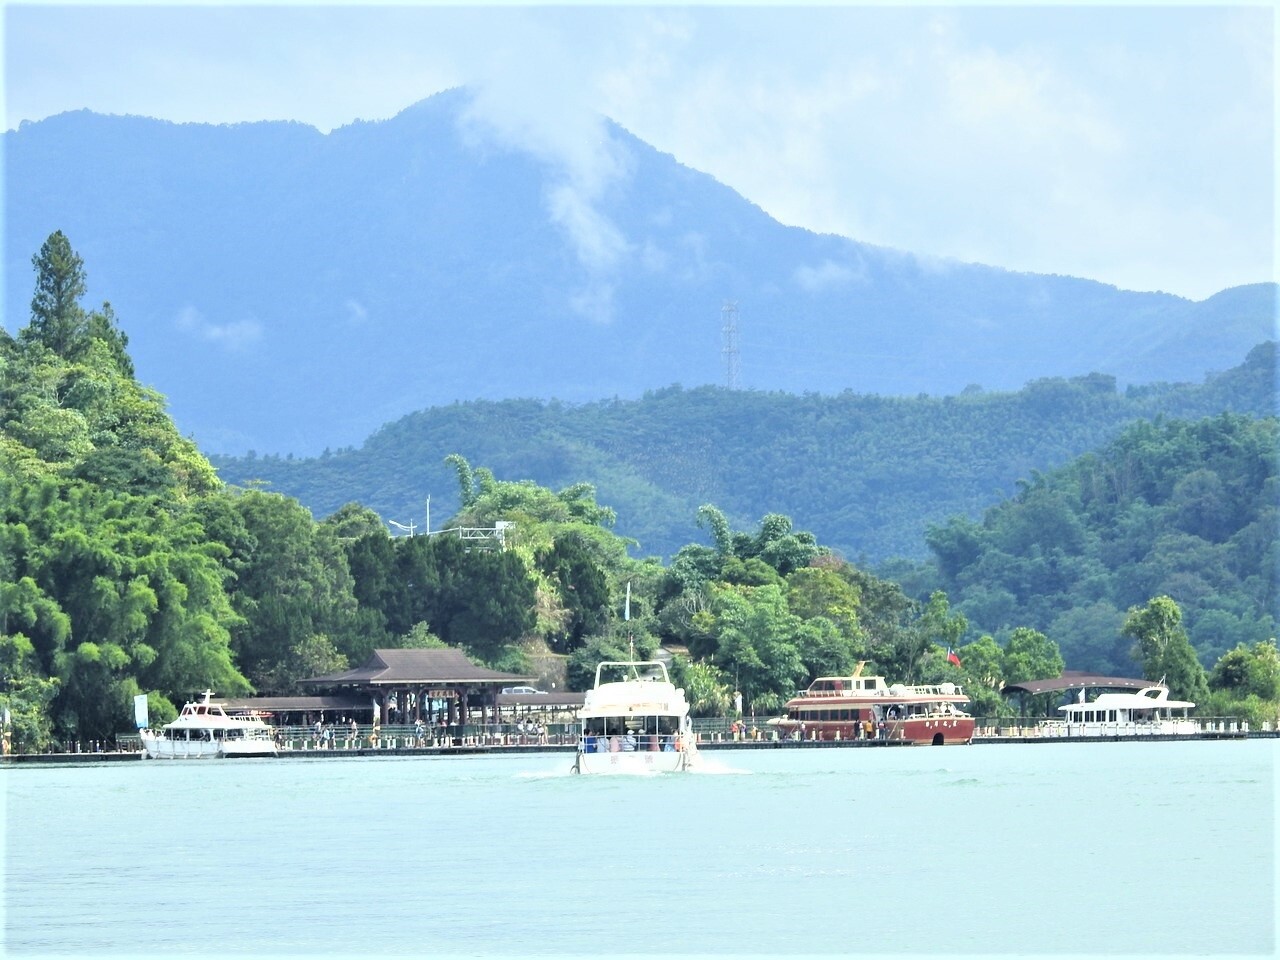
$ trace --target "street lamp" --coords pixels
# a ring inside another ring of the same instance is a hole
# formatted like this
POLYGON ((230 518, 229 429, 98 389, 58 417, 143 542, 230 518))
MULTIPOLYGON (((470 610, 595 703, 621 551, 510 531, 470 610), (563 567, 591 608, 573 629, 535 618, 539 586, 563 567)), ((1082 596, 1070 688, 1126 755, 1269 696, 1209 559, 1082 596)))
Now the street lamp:
POLYGON ((392 526, 403 532, 407 532, 410 537, 414 536, 415 525, 411 518, 408 525, 402 524, 393 520, 386 521, 392 526))

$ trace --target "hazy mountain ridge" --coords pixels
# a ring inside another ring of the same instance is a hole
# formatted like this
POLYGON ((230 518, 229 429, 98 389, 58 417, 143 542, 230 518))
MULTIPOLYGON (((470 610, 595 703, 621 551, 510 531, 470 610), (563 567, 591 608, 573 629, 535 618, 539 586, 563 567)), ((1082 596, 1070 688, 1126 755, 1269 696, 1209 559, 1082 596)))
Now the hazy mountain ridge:
POLYGON ((1276 285, 1241 286, 1196 304, 1168 294, 1129 292, 1084 279, 1014 273, 993 267, 936 261, 779 224, 724 185, 606 123, 615 176, 591 187, 548 159, 503 143, 470 117, 464 91, 431 97, 387 121, 354 123, 325 134, 298 122, 200 126, 76 111, 6 132, 6 327, 24 324, 31 290, 30 256, 53 229, 63 229, 89 264, 89 303, 107 292, 126 330, 140 377, 169 397, 175 421, 208 451, 309 451, 355 443, 405 412, 466 400, 525 396, 587 402, 665 387, 724 383, 720 309, 727 298, 738 301, 741 384, 760 390, 897 395, 956 393, 969 383, 1014 390, 1033 378, 1107 369, 1126 383, 1199 380, 1206 372, 1226 369, 1274 331, 1276 285))

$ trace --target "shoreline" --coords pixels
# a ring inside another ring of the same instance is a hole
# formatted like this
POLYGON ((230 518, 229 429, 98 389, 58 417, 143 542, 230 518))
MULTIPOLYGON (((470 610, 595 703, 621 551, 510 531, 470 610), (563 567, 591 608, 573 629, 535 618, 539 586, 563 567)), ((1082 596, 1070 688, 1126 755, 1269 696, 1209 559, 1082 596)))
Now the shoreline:
MULTIPOLYGON (((465 745, 430 747, 362 747, 352 748, 284 750, 274 757, 242 759, 279 760, 363 759, 379 757, 424 757, 521 755, 576 752, 573 744, 513 744, 509 745, 465 745)), ((1097 743, 1139 742, 1236 741, 1259 739, 1280 739, 1280 731, 1202 731, 1195 734, 1160 734, 1129 736, 1082 736, 1060 737, 1023 736, 975 736, 970 745, 1097 743)), ((919 747, 933 749, 927 745, 885 740, 741 740, 714 740, 698 743, 698 750, 854 749, 919 747)), ((13 754, 0 758, 0 768, 12 765, 75 765, 114 762, 141 761, 145 759, 140 750, 117 751, 78 753, 13 754)), ((952 750, 965 744, 950 744, 952 750)))

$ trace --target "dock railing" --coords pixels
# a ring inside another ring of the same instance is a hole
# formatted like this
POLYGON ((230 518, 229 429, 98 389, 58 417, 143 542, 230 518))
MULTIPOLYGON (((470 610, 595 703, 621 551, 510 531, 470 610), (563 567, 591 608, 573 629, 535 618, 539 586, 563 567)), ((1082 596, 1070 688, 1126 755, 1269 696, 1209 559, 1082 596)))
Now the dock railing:
MULTIPOLYGON (((975 718, 975 738, 994 739, 1008 738, 1015 739, 1070 736, 1069 728, 1087 727, 1092 730, 1097 727, 1096 736, 1134 736, 1153 735, 1154 731, 1137 729, 1141 726, 1132 723, 1110 722, 1069 723, 1061 718, 1027 717, 1001 718, 975 718)), ((1178 732, 1190 735, 1247 735, 1250 731, 1250 722, 1233 717, 1192 717, 1187 718, 1175 717, 1169 719, 1189 728, 1178 732)), ((1277 727, 1268 721, 1260 725, 1263 732, 1272 733, 1277 727)))
MULTIPOLYGON (((424 726, 421 736, 413 723, 381 726, 360 724, 353 731, 349 724, 335 724, 317 735, 314 727, 290 726, 274 728, 276 742, 282 751, 333 751, 438 749, 456 747, 572 747, 578 743, 579 729, 576 723, 549 723, 540 725, 501 723, 452 725, 445 730, 437 726, 424 726)), ((780 734, 763 719, 695 718, 692 722, 698 742, 776 741, 780 734)), ((1046 735, 1042 722, 1050 718, 1024 717, 975 717, 975 740, 1061 739, 1046 735)), ((1248 721, 1230 717, 1191 717, 1197 728, 1191 736, 1228 738, 1278 735, 1280 728, 1275 722, 1264 722, 1254 728, 1248 721)), ((141 743, 137 732, 120 732, 112 740, 58 742, 43 752, 72 755, 141 752, 141 743)))

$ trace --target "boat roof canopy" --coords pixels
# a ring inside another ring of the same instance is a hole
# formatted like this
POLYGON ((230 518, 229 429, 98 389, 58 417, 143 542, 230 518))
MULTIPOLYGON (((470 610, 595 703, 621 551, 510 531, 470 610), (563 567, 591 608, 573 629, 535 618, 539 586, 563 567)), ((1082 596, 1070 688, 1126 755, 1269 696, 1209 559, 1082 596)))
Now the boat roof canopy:
POLYGON ((1122 690, 1138 690, 1152 685, 1152 681, 1143 679, 1113 677, 1077 671, 1064 671, 1059 677, 1035 680, 1030 680, 1005 685, 1001 692, 1005 694, 1020 693, 1035 695, 1045 693, 1088 688, 1108 688, 1122 690))

